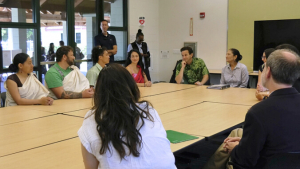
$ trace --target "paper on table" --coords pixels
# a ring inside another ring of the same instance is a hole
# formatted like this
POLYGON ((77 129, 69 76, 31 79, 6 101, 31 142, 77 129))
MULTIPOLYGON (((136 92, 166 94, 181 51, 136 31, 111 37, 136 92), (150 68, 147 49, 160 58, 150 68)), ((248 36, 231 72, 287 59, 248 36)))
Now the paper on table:
POLYGON ((200 137, 193 136, 183 133, 171 130, 167 130, 166 133, 167 131, 167 136, 168 140, 172 143, 178 143, 191 140, 199 138, 200 137))

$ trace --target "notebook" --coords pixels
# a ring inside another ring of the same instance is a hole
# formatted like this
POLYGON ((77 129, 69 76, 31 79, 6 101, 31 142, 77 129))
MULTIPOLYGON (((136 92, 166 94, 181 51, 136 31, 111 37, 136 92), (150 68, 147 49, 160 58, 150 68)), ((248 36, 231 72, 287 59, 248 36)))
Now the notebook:
POLYGON ((171 130, 167 130, 166 133, 167 131, 167 136, 168 140, 172 143, 178 143, 191 140, 199 138, 200 137, 197 137, 183 133, 171 130))

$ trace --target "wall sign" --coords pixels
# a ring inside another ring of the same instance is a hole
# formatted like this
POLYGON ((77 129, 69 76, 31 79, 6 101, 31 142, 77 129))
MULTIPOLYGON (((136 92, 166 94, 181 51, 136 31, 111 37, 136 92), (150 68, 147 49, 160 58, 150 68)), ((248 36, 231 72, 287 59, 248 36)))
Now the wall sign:
POLYGON ((189 30, 190 36, 193 36, 193 18, 190 18, 190 30, 189 28, 190 32, 189 30))
POLYGON ((145 26, 145 17, 139 17, 139 22, 140 26, 145 26))

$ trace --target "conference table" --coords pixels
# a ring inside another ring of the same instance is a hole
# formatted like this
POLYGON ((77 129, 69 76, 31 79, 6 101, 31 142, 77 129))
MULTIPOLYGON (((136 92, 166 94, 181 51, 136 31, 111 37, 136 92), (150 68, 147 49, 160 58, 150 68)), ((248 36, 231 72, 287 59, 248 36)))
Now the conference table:
MULTIPOLYGON (((63 100, 55 100, 52 106, 35 105, 29 106, 17 106, 0 108, 0 168, 11 169, 15 168, 46 169, 84 168, 81 155, 80 142, 77 133, 84 119, 85 115, 93 106, 93 99, 75 99, 63 100)), ((146 100, 150 102, 157 111, 166 130, 173 130, 199 137, 196 139, 175 144, 171 143, 170 148, 174 152, 199 141, 240 123, 244 121, 245 115, 251 106, 258 102, 255 97, 255 89, 237 88, 232 88, 221 90, 208 89, 204 86, 187 85, 181 84, 157 83, 150 87, 140 87, 141 96, 141 100, 146 100)))

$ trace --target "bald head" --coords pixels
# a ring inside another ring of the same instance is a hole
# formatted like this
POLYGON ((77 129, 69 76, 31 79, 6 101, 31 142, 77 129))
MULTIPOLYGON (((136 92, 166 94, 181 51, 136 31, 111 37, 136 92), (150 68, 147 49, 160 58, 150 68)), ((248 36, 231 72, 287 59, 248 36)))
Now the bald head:
POLYGON ((271 73, 275 82, 279 83, 284 84, 292 85, 300 76, 300 59, 298 55, 294 52, 290 50, 282 49, 281 49, 273 52, 272 52, 268 58, 266 63, 266 67, 270 67, 271 73))

